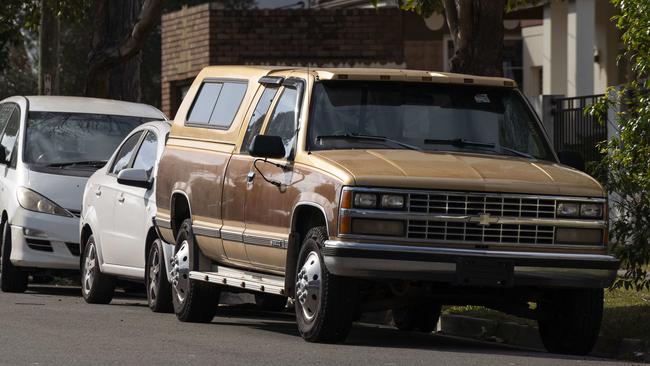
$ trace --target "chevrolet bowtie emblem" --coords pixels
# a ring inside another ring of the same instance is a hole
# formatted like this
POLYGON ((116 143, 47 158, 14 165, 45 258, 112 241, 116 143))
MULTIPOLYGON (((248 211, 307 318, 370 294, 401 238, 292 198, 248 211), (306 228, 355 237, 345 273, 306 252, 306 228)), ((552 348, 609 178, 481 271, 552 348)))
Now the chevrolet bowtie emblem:
POLYGON ((475 223, 481 226, 490 226, 490 224, 495 224, 499 222, 499 218, 491 216, 489 213, 483 213, 478 216, 476 216, 470 217, 469 221, 472 223, 475 223))

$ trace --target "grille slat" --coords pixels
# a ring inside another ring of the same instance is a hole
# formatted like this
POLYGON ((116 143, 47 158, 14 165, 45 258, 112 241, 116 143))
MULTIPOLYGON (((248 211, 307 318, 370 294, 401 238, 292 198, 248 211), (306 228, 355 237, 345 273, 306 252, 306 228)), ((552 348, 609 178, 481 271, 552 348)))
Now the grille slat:
MULTIPOLYGON (((409 212, 448 215, 464 215, 475 216, 485 213, 498 217, 554 219, 556 203, 554 199, 523 197, 508 197, 492 194, 434 194, 410 193, 409 198, 409 212)), ((553 226, 491 224, 487 226, 483 226, 476 223, 412 220, 408 224, 407 237, 417 239, 468 242, 493 243, 509 243, 550 244, 554 243, 554 230, 553 226)))

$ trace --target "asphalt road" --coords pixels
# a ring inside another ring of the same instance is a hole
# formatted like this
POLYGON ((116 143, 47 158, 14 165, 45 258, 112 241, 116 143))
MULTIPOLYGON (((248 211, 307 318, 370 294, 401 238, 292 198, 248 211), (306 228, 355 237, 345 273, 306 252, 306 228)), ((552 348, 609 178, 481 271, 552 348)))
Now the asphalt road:
POLYGON ((197 324, 179 323, 173 314, 153 314, 146 305, 146 300, 140 297, 120 297, 108 305, 89 305, 84 303, 78 289, 47 287, 37 287, 24 294, 12 294, 0 293, 0 365, 263 365, 373 365, 500 365, 622 365, 626 363, 609 360, 561 356, 491 344, 454 339, 442 336, 404 333, 388 328, 359 325, 355 326, 347 342, 341 345, 310 344, 303 341, 298 335, 292 314, 275 314, 240 308, 223 308, 211 324, 197 324))

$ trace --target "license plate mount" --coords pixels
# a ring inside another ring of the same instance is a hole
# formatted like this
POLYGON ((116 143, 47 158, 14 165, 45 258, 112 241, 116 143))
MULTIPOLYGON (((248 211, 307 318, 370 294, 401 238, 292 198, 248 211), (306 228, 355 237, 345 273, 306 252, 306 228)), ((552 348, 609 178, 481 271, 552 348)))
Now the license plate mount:
POLYGON ((508 287, 513 285, 514 269, 514 264, 509 261, 486 259, 462 258, 457 261, 457 284, 465 286, 500 287, 508 287))

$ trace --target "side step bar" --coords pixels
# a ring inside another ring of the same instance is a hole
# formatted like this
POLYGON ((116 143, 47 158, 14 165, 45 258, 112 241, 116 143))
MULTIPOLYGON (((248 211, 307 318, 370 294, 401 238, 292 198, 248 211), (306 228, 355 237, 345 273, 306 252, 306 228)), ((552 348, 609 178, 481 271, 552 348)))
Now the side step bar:
POLYGON ((191 271, 189 275, 190 279, 226 286, 234 287, 247 290, 280 295, 285 295, 284 286, 285 284, 284 277, 273 275, 263 274, 221 266, 213 266, 213 271, 207 272, 191 271))

